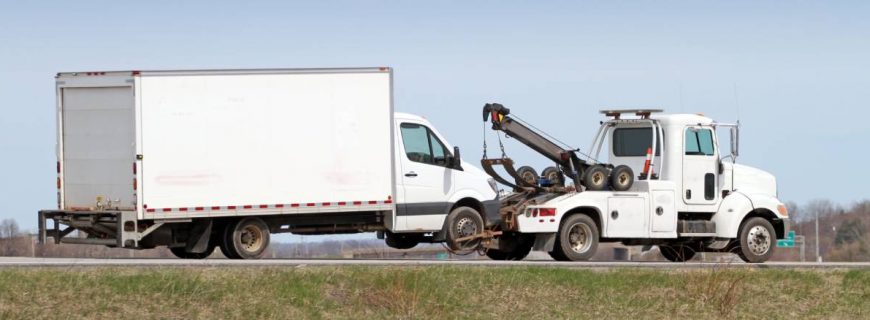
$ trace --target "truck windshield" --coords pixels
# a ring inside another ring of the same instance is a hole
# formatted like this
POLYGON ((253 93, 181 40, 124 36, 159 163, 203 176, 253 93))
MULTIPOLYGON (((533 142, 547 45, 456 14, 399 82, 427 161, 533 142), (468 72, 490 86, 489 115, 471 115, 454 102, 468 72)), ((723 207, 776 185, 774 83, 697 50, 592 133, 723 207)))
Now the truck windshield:
MULTIPOLYGON (((613 154, 618 157, 626 157, 645 156, 647 149, 651 147, 652 143, 652 129, 649 127, 640 127, 636 128, 618 128, 613 131, 613 154)), ((657 139, 656 156, 660 156, 661 152, 661 139, 657 139)))

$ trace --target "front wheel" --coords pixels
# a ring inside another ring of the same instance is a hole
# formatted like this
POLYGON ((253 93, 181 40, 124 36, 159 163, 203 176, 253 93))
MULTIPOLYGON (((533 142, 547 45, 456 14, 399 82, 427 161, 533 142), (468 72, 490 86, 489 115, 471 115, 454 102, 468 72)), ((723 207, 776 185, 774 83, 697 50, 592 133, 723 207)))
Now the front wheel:
POLYGON ((554 245, 553 251, 549 253, 555 260, 564 261, 583 261, 588 260, 596 253, 599 240, 599 234, 597 224, 589 216, 581 214, 576 214, 565 219, 560 227, 557 237, 557 241, 554 245))
POLYGON ((754 217, 745 221, 742 225, 740 229, 738 242, 739 244, 738 256, 747 263, 761 263, 766 261, 772 256, 775 246, 776 233, 771 223, 766 219, 759 217, 754 217))
POLYGON ((467 252, 476 249, 480 244, 480 238, 472 239, 468 239, 472 236, 480 234, 484 228, 484 222, 477 210, 469 207, 459 207, 451 211, 446 218, 446 240, 449 247, 453 250, 467 252))

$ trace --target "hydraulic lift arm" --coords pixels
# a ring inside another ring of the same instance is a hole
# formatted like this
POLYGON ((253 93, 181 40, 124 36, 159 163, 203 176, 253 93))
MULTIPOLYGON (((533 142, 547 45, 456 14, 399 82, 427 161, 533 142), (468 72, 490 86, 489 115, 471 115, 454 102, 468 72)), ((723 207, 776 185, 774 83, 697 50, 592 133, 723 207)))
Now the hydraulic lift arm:
MULTIPOLYGON (((578 191, 581 184, 581 178, 589 165, 586 161, 580 159, 577 154, 577 150, 572 150, 563 148, 510 116, 510 110, 502 105, 497 103, 489 103, 484 106, 483 111, 483 121, 485 122, 489 119, 492 123, 492 129, 505 132, 509 136, 528 146, 542 155, 555 162, 566 176, 572 179, 578 191)), ((506 160, 512 165, 511 159, 496 159, 488 161, 491 163, 483 163, 485 168, 494 164, 504 164, 502 162, 506 160)), ((517 178, 511 167, 505 166, 508 172, 515 178, 517 178)), ((522 179, 517 179, 520 184, 524 184, 522 179)), ((536 186, 524 185, 524 187, 534 187, 536 186)), ((491 167, 487 172, 491 172, 491 167)))

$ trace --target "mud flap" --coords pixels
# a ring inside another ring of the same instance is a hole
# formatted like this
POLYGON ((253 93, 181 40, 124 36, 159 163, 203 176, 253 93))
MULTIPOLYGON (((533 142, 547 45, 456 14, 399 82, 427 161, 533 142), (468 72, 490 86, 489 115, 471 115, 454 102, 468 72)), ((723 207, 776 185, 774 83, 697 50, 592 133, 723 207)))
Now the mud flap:
POLYGON ((549 252, 553 250, 555 244, 556 238, 556 233, 541 233, 536 235, 535 242, 533 249, 535 251, 544 251, 549 252))
POLYGON ((187 241, 185 251, 193 253, 202 253, 206 251, 208 247, 211 236, 213 223, 212 220, 207 220, 206 222, 195 224, 191 230, 191 233, 187 241))

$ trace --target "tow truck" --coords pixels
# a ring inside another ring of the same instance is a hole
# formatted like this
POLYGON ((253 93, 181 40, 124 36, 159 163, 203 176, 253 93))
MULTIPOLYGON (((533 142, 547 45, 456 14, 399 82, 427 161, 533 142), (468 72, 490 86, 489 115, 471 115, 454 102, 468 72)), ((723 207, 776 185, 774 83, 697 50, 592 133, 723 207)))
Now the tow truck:
POLYGON ((777 197, 776 177, 765 171, 737 163, 740 124, 719 123, 701 114, 665 114, 659 109, 601 110, 605 117, 587 153, 571 148, 512 114, 508 108, 498 103, 484 105, 483 120, 488 121, 499 136, 502 158, 488 158, 484 139, 483 169, 494 179, 513 191, 499 199, 501 207, 496 216, 487 217, 490 228, 481 234, 456 241, 477 240, 489 258, 496 260, 522 260, 531 250, 548 252, 551 257, 560 261, 579 261, 591 259, 601 242, 619 242, 626 245, 641 245, 646 251, 657 245, 663 257, 669 261, 680 262, 690 260, 697 252, 732 252, 748 263, 760 263, 769 259, 775 250, 776 239, 783 239, 789 230, 788 210, 777 197), (555 163, 538 174, 532 167, 514 168, 514 161, 505 155, 501 133, 526 145, 555 163), (717 132, 730 131, 730 152, 722 154, 717 132), (495 168, 500 166, 511 178, 504 178, 495 168), (597 160, 606 155, 607 162, 597 160))

